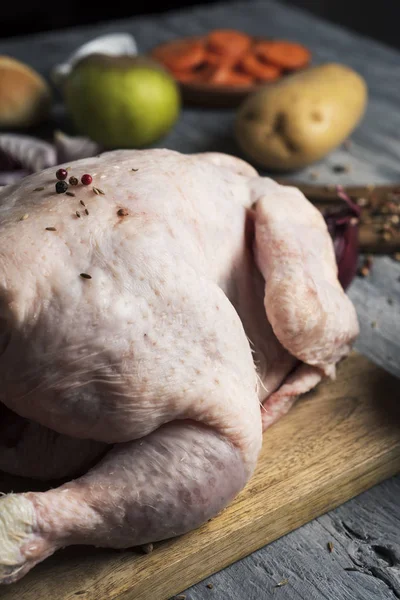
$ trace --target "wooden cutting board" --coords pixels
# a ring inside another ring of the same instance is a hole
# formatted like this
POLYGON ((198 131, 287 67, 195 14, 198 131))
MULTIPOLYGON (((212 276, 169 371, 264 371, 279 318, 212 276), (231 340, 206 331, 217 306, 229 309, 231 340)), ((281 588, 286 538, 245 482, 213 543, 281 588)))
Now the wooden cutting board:
MULTIPOLYGON (((354 354, 339 366, 337 381, 322 383, 318 389, 303 397, 287 416, 265 433, 263 448, 256 473, 246 488, 231 505, 216 518, 198 530, 178 539, 158 544, 152 554, 131 551, 120 552, 79 547, 60 552, 37 567, 17 584, 0 588, 0 600, 165 600, 184 589, 351 498, 363 491, 400 471, 400 382, 358 354, 354 354)), ((0 481, 0 491, 21 489, 21 480, 3 477, 0 481)))

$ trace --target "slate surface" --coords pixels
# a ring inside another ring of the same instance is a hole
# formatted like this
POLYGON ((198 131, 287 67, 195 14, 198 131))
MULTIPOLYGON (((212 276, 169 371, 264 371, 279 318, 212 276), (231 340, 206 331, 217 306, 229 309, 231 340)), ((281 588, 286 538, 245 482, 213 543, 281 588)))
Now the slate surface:
MULTIPOLYGON (((104 32, 127 31, 134 35, 141 51, 145 52, 157 43, 178 36, 202 33, 213 27, 237 27, 255 35, 283 37, 306 43, 312 50, 316 62, 328 61, 345 62, 362 74, 367 81, 370 95, 367 113, 361 125, 353 135, 350 150, 338 149, 318 164, 292 175, 293 179, 311 183, 311 172, 317 172, 319 183, 373 183, 400 182, 400 54, 369 39, 321 21, 304 12, 273 2, 250 0, 189 9, 176 13, 145 17, 33 36, 0 40, 0 53, 8 54, 27 62, 47 76, 54 65, 63 60, 79 45, 104 32), (347 164, 351 168, 348 174, 335 174, 331 168, 337 164, 347 164)), ((248 600, 264 598, 318 600, 387 600, 400 598, 400 476, 385 482, 339 508, 273 543, 185 592, 187 600, 248 600), (287 585, 275 589, 275 583, 288 578, 287 585), (327 541, 334 543, 334 552, 327 552, 327 541), (213 584, 212 590, 206 587, 207 582, 213 584)), ((371 277, 357 280, 351 285, 350 294, 356 305, 362 330, 356 347, 375 362, 400 377, 400 264, 388 256, 375 259, 371 277)), ((212 149, 241 155, 232 137, 233 111, 185 109, 177 127, 159 145, 190 153, 212 149)), ((59 104, 55 111, 54 124, 68 130, 59 104)))

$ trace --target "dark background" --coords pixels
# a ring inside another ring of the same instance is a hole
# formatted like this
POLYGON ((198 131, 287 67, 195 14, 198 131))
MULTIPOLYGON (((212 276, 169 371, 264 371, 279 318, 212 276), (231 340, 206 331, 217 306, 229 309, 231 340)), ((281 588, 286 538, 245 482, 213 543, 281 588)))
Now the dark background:
MULTIPOLYGON (((215 4, 218 0, 172 0, 165 3, 161 0, 147 0, 135 3, 135 0, 100 0, 89 3, 75 0, 64 0, 58 3, 53 0, 43 0, 39 2, 26 2, 19 0, 0 0, 0 37, 7 37, 98 22, 108 20, 158 12, 198 4, 215 4)), ((400 48, 400 0, 379 0, 374 2, 366 0, 277 0, 287 4, 298 6, 326 19, 374 38, 394 47, 400 48)))

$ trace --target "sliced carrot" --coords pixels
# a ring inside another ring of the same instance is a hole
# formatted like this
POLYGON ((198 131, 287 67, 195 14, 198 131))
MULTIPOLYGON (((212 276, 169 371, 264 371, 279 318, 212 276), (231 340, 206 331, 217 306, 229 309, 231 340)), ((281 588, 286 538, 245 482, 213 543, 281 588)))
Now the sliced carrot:
POLYGON ((173 70, 182 71, 191 69, 199 65, 203 62, 206 53, 203 41, 198 39, 183 39, 167 42, 158 46, 152 51, 152 56, 169 68, 173 70))
POLYGON ((293 70, 302 68, 308 65, 311 59, 311 52, 304 46, 297 43, 285 41, 267 41, 263 42, 259 42, 254 46, 254 51, 257 56, 266 62, 271 63, 283 69, 293 70))
POLYGON ((277 79, 281 76, 281 69, 273 64, 268 64, 258 59, 256 55, 249 51, 240 61, 240 65, 244 72, 255 77, 260 80, 265 81, 273 81, 277 79))
POLYGON ((190 70, 189 71, 185 70, 171 70, 171 73, 176 80, 183 83, 189 83, 195 81, 197 77, 197 75, 196 71, 190 70))
POLYGON ((255 78, 247 73, 242 73, 235 71, 231 71, 226 81, 225 85, 236 86, 252 86, 255 82, 255 78))
POLYGON ((228 65, 221 65, 216 67, 210 66, 203 74, 202 80, 210 84, 228 86, 248 86, 254 84, 254 77, 248 74, 235 71, 228 65))
POLYGON ((207 37, 206 41, 208 49, 215 53, 227 56, 237 57, 240 56, 250 48, 251 44, 251 38, 246 34, 237 30, 219 29, 211 32, 207 37))
POLYGON ((226 65, 233 66, 237 59, 233 56, 221 55, 215 52, 207 51, 205 55, 204 62, 209 65, 217 66, 222 65, 226 65))

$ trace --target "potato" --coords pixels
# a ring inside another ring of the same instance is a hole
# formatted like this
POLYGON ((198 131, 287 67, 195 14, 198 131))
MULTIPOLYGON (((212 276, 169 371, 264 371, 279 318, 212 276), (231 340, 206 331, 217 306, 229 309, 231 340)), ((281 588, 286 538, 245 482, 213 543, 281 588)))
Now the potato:
POLYGON ((269 84, 246 99, 238 111, 235 126, 235 133, 239 145, 248 157, 263 167, 274 170, 287 171, 301 168, 320 159, 341 143, 354 129, 364 114, 367 102, 367 86, 362 77, 348 67, 340 64, 328 63, 308 69, 302 72, 287 77, 274 84, 269 84))

